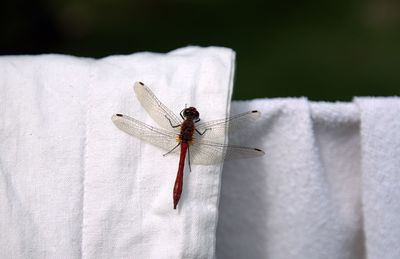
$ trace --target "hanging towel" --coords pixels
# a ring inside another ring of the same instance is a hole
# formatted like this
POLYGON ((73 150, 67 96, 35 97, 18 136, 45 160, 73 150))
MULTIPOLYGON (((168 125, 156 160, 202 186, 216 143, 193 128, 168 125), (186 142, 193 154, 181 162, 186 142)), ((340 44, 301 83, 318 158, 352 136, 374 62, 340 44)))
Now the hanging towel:
POLYGON ((352 103, 340 103, 311 102, 303 98, 291 99, 264 99, 232 103, 233 112, 256 107, 263 111, 263 115, 250 133, 241 133, 235 136, 230 136, 230 140, 247 138, 266 152, 265 158, 251 161, 240 160, 225 163, 223 172, 220 205, 220 214, 217 235, 217 258, 248 258, 345 259, 358 259, 400 258, 399 248, 400 232, 399 222, 400 206, 400 98, 374 98, 355 98, 352 103))
POLYGON ((400 258, 400 98, 356 98, 355 101, 359 106, 361 113, 362 164, 363 177, 362 182, 363 195, 362 197, 363 205, 364 225, 366 241, 366 250, 368 255, 368 259, 377 259, 382 258, 393 259, 400 258))

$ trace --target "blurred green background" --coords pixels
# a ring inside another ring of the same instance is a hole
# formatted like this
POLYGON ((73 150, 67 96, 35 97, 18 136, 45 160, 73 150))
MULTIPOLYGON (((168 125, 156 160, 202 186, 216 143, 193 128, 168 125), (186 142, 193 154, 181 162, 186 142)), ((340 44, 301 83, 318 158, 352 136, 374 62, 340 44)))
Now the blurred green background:
POLYGON ((90 57, 102 57, 115 54, 127 54, 140 51, 165 52, 188 45, 208 46, 213 45, 229 47, 237 51, 236 78, 234 100, 269 97, 307 96, 312 100, 333 100, 351 101, 353 96, 387 96, 400 94, 400 0, 359 0, 257 1, 193 1, 151 1, 105 0, 101 1, 55 0, 27 1, 17 0, 2 2, 0 14, 2 38, 0 42, 0 54, 26 54, 59 53, 90 57))

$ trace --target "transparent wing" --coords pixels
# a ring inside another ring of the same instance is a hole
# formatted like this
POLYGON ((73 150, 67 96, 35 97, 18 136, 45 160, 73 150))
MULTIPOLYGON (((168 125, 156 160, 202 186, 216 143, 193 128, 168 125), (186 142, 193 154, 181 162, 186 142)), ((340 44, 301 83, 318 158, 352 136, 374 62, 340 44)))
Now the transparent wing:
POLYGON ((119 114, 114 114, 112 118, 113 123, 121 130, 140 139, 152 144, 162 149, 169 151, 171 150, 178 144, 176 140, 177 134, 171 131, 166 130, 153 127, 135 119, 125 115, 119 114))
POLYGON ((225 160, 232 160, 237 159, 250 158, 262 156, 265 154, 262 150, 255 148, 221 144, 208 141, 196 141, 194 144, 189 146, 190 157, 192 164, 201 164, 205 165, 222 163, 225 160))
POLYGON ((141 82, 136 82, 134 85, 134 90, 139 101, 145 110, 147 111, 150 116, 157 124, 166 129, 172 129, 169 119, 173 125, 180 125, 182 120, 176 115, 160 101, 158 99, 150 89, 141 82))
POLYGON ((223 137, 227 132, 231 133, 236 130, 252 125, 252 123, 260 117, 261 113, 256 110, 251 111, 235 115, 228 118, 217 120, 210 121, 203 123, 196 124, 196 129, 201 133, 205 134, 201 136, 197 136, 198 139, 205 140, 211 140, 217 138, 223 137))

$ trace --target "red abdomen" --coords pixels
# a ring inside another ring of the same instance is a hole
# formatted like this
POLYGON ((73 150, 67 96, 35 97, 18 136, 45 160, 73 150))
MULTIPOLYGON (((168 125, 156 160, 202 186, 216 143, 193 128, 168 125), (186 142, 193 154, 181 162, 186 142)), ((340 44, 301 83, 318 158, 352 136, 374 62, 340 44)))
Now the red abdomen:
POLYGON ((181 149, 180 158, 177 176, 176 179, 173 191, 173 196, 174 208, 175 210, 180 199, 183 187, 183 180, 184 166, 186 154, 188 146, 188 143, 182 141, 181 145, 181 149))

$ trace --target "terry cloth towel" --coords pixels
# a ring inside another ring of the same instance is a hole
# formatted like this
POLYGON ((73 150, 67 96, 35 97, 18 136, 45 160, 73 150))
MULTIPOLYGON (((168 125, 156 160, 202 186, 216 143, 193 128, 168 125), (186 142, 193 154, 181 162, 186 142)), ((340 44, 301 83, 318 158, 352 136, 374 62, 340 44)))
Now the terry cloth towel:
POLYGON ((222 180, 219 221, 217 232, 217 258, 329 259, 393 259, 400 258, 400 98, 355 98, 352 103, 340 103, 310 102, 304 98, 286 99, 266 99, 232 103, 232 113, 257 108, 264 113, 257 124, 245 133, 230 137, 230 139, 247 139, 253 145, 257 145, 266 152, 264 159, 240 160, 225 163, 222 180))
POLYGON ((0 59, 0 258, 213 258, 215 253, 215 238, 220 180, 222 165, 204 166, 192 166, 192 173, 185 175, 183 195, 177 210, 173 210, 172 191, 178 165, 178 158, 173 156, 162 157, 165 152, 130 136, 119 130, 111 121, 113 113, 123 113, 149 124, 156 126, 134 96, 133 85, 135 81, 144 81, 170 109, 179 113, 186 104, 201 108, 202 119, 207 120, 225 117, 230 108, 235 53, 231 49, 213 47, 207 48, 187 47, 166 54, 140 53, 124 56, 112 56, 98 60, 58 55, 20 56, 5 56, 0 59))

